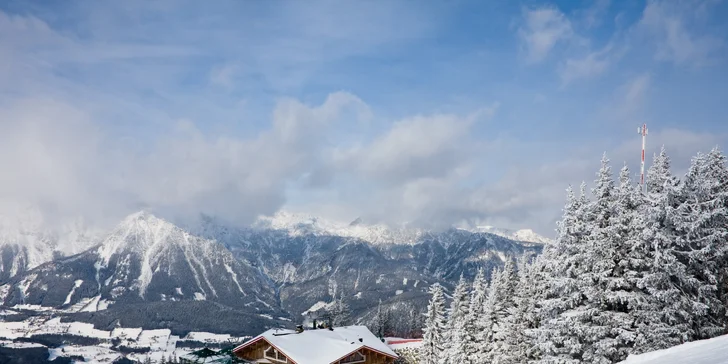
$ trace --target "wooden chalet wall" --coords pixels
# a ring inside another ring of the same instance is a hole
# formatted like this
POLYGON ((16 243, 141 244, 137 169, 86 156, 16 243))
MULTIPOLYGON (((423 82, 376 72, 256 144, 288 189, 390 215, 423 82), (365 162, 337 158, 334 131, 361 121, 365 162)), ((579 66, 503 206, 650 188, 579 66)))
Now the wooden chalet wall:
MULTIPOLYGON (((247 360, 255 360, 264 358, 264 351, 269 348, 271 344, 267 342, 263 337, 256 342, 235 353, 237 357, 247 360)), ((295 363, 289 359, 288 362, 290 364, 295 363)))

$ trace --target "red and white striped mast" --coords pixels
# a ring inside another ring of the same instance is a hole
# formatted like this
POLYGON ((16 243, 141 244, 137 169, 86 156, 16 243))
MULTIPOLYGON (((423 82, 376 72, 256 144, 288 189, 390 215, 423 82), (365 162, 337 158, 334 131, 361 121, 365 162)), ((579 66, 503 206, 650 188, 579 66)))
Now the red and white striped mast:
POLYGON ((645 123, 641 128, 638 128, 638 133, 642 135, 642 142, 641 165, 641 170, 640 183, 645 193, 646 193, 646 187, 644 174, 645 172, 645 155, 646 135, 648 134, 648 130, 645 123))

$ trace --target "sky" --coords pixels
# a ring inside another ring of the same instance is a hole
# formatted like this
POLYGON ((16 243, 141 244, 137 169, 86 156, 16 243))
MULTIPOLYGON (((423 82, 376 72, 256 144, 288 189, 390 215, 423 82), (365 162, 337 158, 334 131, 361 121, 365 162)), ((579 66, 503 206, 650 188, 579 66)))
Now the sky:
POLYGON ((638 178, 641 142, 636 128, 648 124, 647 159, 664 144, 677 174, 683 173, 697 152, 728 146, 728 22, 728 4, 724 1, 422 1, 62 1, 0 1, 0 206, 8 211, 33 205, 52 217, 84 216, 101 224, 144 208, 177 219, 205 213, 240 225, 280 210, 308 213, 330 219, 443 226, 463 224, 532 229, 551 237, 563 206, 567 186, 593 181, 603 152, 611 159, 615 172, 626 163, 638 178))

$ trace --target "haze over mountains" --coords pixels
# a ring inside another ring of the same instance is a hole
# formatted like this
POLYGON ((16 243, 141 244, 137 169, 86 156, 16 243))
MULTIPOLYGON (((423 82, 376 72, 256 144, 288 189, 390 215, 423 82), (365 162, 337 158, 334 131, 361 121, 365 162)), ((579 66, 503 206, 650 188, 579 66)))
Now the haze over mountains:
POLYGON ((395 306, 407 301, 407 307, 415 307, 426 302, 428 286, 437 281, 448 287, 462 274, 471 278, 481 266, 487 269, 502 265, 507 256, 519 256, 527 251, 538 253, 544 238, 533 237, 535 242, 514 241, 518 234, 490 229, 494 233, 451 228, 440 232, 406 227, 390 228, 384 225, 366 225, 362 220, 341 224, 301 214, 282 213, 259 219, 253 226, 242 228, 227 225, 212 217, 204 216, 196 223, 180 226, 143 211, 128 216, 109 232, 99 233, 79 224, 59 232, 46 232, 37 214, 28 214, 19 228, 3 230, 0 298, 6 306, 34 305, 61 309, 101 325, 116 323, 147 325, 184 331, 197 325, 178 316, 165 321, 147 320, 146 316, 172 311, 181 314, 193 311, 202 316, 217 317, 222 312, 244 319, 245 324, 236 323, 220 326, 221 331, 243 334, 271 325, 289 325, 302 320, 301 314, 343 296, 357 318, 363 318, 380 302, 395 306))

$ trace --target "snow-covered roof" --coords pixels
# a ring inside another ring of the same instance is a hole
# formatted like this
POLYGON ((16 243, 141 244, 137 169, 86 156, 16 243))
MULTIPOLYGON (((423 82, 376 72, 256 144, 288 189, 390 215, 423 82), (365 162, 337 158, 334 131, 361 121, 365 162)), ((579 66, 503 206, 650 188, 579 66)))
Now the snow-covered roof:
POLYGON ((238 351, 260 340, 264 339, 283 353, 297 364, 315 364, 332 363, 355 351, 365 347, 396 359, 397 354, 388 346, 375 336, 364 326, 347 326, 345 327, 336 327, 331 330, 327 329, 307 330, 297 334, 294 330, 280 329, 271 329, 256 337, 248 342, 237 347, 233 351, 238 351))
POLYGON ((693 364, 728 364, 728 335, 725 335, 710 339, 691 342, 666 349, 651 352, 639 355, 632 355, 620 364, 682 364, 686 363, 693 364))

